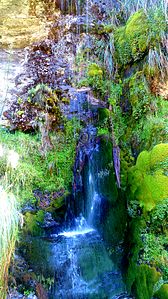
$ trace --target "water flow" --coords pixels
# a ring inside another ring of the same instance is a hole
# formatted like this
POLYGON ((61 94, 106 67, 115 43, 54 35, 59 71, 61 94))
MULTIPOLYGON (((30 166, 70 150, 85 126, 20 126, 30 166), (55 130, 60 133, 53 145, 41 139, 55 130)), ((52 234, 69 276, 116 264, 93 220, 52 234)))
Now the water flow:
POLYGON ((98 170, 92 156, 91 155, 88 165, 88 175, 87 190, 86 194, 87 210, 87 222, 91 227, 95 227, 97 222, 100 218, 100 212, 101 198, 97 190, 97 186, 98 170))
POLYGON ((116 265, 110 258, 104 242, 98 230, 103 202, 100 192, 98 170, 100 166, 100 155, 99 148, 90 142, 86 147, 88 155, 89 161, 85 167, 85 174, 83 174, 83 184, 85 196, 84 200, 85 202, 84 208, 80 211, 70 229, 64 230, 60 233, 49 235, 46 239, 34 238, 30 243, 30 259, 34 270, 37 274, 55 281, 49 289, 49 299, 111 299, 128 298, 125 294, 125 287, 122 280, 121 272, 116 265))

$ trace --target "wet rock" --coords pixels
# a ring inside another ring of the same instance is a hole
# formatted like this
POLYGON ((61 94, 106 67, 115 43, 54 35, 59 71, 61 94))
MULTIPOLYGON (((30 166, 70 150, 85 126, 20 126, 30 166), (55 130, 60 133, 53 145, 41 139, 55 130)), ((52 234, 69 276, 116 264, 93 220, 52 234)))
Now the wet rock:
POLYGON ((36 299, 35 293, 31 292, 27 296, 22 294, 23 290, 27 289, 28 290, 35 290, 36 281, 35 276, 33 272, 29 267, 25 259, 19 253, 17 249, 17 254, 14 255, 14 259, 10 268, 9 284, 11 287, 9 291, 9 297, 10 299, 21 298, 25 299, 29 298, 36 299), (14 285, 14 290, 13 288, 14 285))
POLYGON ((43 40, 48 34, 48 28, 47 28, 45 23, 42 22, 39 18, 35 17, 24 17, 20 15, 20 18, 19 16, 15 17, 15 16, 11 17, 7 16, 7 17, 2 18, 2 21, 0 25, 0 48, 5 48, 22 49, 27 46, 33 43, 33 42, 43 40))
POLYGON ((9 292, 9 293, 6 299, 38 299, 38 297, 33 293, 31 293, 27 296, 20 293, 16 290, 14 290, 10 289, 9 292))
POLYGON ((28 203, 29 204, 27 204, 23 207, 21 213, 22 211, 23 216, 24 215, 29 212, 30 213, 35 214, 37 212, 37 208, 33 205, 28 203))
POLYGON ((47 212, 46 212, 44 216, 44 219, 43 224, 39 225, 43 228, 46 229, 52 228, 58 226, 59 226, 59 222, 58 224, 53 218, 51 213, 47 212))
POLYGON ((88 160, 89 158, 89 157, 95 148, 95 140, 97 132, 96 128, 91 125, 90 126, 86 126, 88 127, 82 131, 80 137, 76 152, 76 158, 74 168, 74 173, 75 173, 73 185, 74 192, 77 193, 81 191, 83 186, 82 176, 82 172, 87 158, 88 160))

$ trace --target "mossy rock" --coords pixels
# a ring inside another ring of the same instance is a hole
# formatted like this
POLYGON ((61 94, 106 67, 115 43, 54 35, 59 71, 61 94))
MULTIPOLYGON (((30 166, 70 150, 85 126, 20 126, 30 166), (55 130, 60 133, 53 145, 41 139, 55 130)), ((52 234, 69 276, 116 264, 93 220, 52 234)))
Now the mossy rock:
POLYGON ((149 26, 147 17, 144 12, 141 10, 131 16, 128 20, 126 24, 126 26, 121 27, 115 31, 115 42, 117 54, 117 57, 121 64, 127 64, 132 60, 136 61, 138 59, 142 57, 142 56, 146 51, 148 47, 148 43, 149 43, 147 38, 149 30, 149 26))
POLYGON ((148 151, 144 151, 140 153, 137 159, 136 166, 139 168, 137 169, 144 171, 142 172, 149 170, 150 166, 149 163, 150 165, 150 159, 149 155, 150 156, 148 151))
POLYGON ((125 275, 125 280, 127 288, 128 293, 130 293, 134 295, 136 299, 151 299, 153 295, 156 283, 158 283, 161 276, 160 272, 158 272, 155 268, 142 263, 141 265, 139 262, 139 255, 143 247, 142 233, 146 227, 146 223, 145 219, 142 215, 141 217, 134 218, 129 222, 128 231, 128 236, 126 241, 128 253, 128 269, 125 275))
POLYGON ((125 30, 126 38, 127 38, 131 47, 131 54, 134 59, 135 60, 141 56, 147 49, 148 45, 148 41, 149 25, 146 14, 142 11, 140 10, 131 16, 128 21, 125 30))
POLYGON ((142 10, 140 10, 131 15, 126 24, 126 25, 116 29, 114 33, 114 39, 115 43, 116 55, 115 55, 120 67, 127 65, 132 61, 136 61, 141 59, 148 51, 150 47, 157 47, 159 44, 164 31, 166 28, 164 24, 165 23, 163 14, 159 10, 148 15, 142 10))
POLYGON ((135 280, 132 286, 132 291, 136 298, 137 299, 151 299, 153 295, 154 289, 155 284, 157 283, 160 277, 161 276, 159 272, 158 273, 154 267, 150 267, 147 265, 139 265, 141 266, 136 266, 136 269, 135 280))
POLYGON ((141 184, 137 189, 135 195, 136 197, 144 208, 145 210, 149 211, 153 209, 156 205, 156 203, 165 199, 168 197, 168 177, 165 176, 161 174, 156 173, 155 175, 145 175, 141 184))
POLYGON ((141 206, 147 211, 151 210, 155 207, 158 202, 160 202, 168 197, 168 177, 164 171, 167 165, 168 153, 168 144, 158 144, 150 152, 144 151, 138 156, 136 165, 131 168, 128 175, 128 180, 130 185, 131 193, 131 200, 138 200, 141 206))
POLYGON ((159 290, 159 292, 158 290, 155 294, 155 298, 162 299, 167 299, 168 297, 168 284, 163 284, 159 290))
POLYGON ((42 210, 40 210, 35 214, 33 214, 29 212, 26 213, 24 221, 24 226, 23 231, 27 234, 29 234, 33 236, 41 235, 42 231, 41 226, 40 228, 39 224, 42 224, 44 220, 44 213, 46 213, 42 210))
POLYGON ((109 117, 110 116, 110 112, 109 109, 105 108, 98 108, 98 113, 99 121, 102 122, 106 121, 109 117))

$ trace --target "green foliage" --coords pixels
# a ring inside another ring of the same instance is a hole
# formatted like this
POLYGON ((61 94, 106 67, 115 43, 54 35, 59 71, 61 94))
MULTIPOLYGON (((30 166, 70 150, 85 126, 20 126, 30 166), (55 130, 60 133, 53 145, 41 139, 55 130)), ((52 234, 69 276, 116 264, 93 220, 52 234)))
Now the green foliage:
POLYGON ((42 229, 40 228, 39 224, 42 224, 44 220, 44 211, 42 210, 40 210, 36 213, 38 214, 26 213, 26 214, 24 218, 24 226, 23 231, 27 234, 31 234, 33 236, 38 236, 42 233, 42 229))
POLYGON ((168 216, 168 199, 166 199, 159 203, 157 204, 155 208, 150 215, 151 230, 156 233, 159 234, 159 233, 164 234, 164 233, 167 234, 167 230, 168 216))
POLYGON ((120 140, 122 139, 125 132, 126 127, 126 123, 124 118, 123 115, 120 103, 122 94, 123 92, 123 87, 122 82, 116 83, 112 82, 112 84, 110 81, 109 90, 109 98, 108 100, 111 107, 111 115, 113 130, 113 132, 115 139, 116 144, 119 144, 120 140))
POLYGON ((168 270, 167 265, 168 257, 168 253, 166 249, 166 247, 168 240, 168 236, 167 238, 164 234, 156 235, 155 233, 149 232, 147 232, 143 234, 144 245, 143 249, 143 253, 142 258, 141 256, 143 262, 147 262, 154 266, 156 267, 154 268, 159 268, 162 272, 164 280, 168 278, 168 270))
POLYGON ((91 63, 88 68, 87 75, 87 77, 88 85, 92 87, 96 95, 99 95, 104 96, 106 92, 104 85, 105 85, 105 81, 103 79, 103 71, 101 67, 97 64, 95 63, 91 63))
POLYGON ((163 284, 160 289, 156 292, 154 298, 163 299, 164 299, 168 298, 168 284, 163 284))
POLYGON ((128 79, 129 85, 129 101, 131 105, 132 109, 132 118, 134 118, 134 120, 137 120, 148 114, 151 110, 151 106, 154 101, 155 101, 155 97, 150 93, 149 89, 148 84, 144 76, 143 77, 143 72, 138 72, 134 74, 136 75, 130 76, 132 77, 128 79))
POLYGON ((168 150, 168 144, 159 144, 153 148, 151 152, 142 152, 138 157, 136 165, 131 168, 129 173, 128 180, 129 180, 131 195, 130 193, 131 198, 139 201, 140 205, 144 210, 149 211, 153 209, 158 202, 168 198, 168 178, 164 171, 166 160, 167 162, 168 150))
POLYGON ((91 78, 97 78, 102 79, 103 73, 102 69, 95 63, 93 63, 89 65, 88 70, 88 76, 91 78))
POLYGON ((157 97, 152 94, 149 87, 149 84, 142 71, 138 71, 129 78, 124 80, 123 86, 123 90, 122 101, 120 100, 121 105, 125 105, 124 100, 125 102, 129 101, 126 107, 128 113, 123 113, 122 117, 125 121, 126 126, 124 134, 123 133, 125 142, 131 142, 133 147, 138 151, 141 151, 144 147, 147 149, 151 149, 155 145, 160 142, 167 142, 167 117, 166 119, 168 105, 167 101, 163 100, 161 97, 157 97))
POLYGON ((30 199, 33 199, 32 191, 37 188, 43 191, 47 190, 51 192, 55 190, 63 189, 68 190, 71 183, 73 174, 72 170, 75 154, 76 139, 77 135, 74 135, 72 124, 68 123, 66 126, 66 131, 58 133, 50 137, 53 145, 53 149, 47 152, 45 156, 42 155, 40 151, 41 143, 38 135, 31 135, 18 132, 12 134, 1 129, 0 132, 1 145, 4 151, 3 159, 0 160, 0 175, 1 183, 9 188, 17 197, 20 202, 30 199), (8 162, 9 153, 12 153, 13 157, 15 152, 19 158, 17 167, 12 167, 8 162))
POLYGON ((160 270, 162 274, 162 279, 163 281, 167 281, 168 277, 168 266, 167 268, 168 256, 167 248, 168 240, 167 230, 168 212, 168 199, 166 199, 156 205, 154 209, 150 212, 146 226, 146 228, 142 231, 141 235, 143 239, 143 250, 141 253, 141 261, 149 264, 160 270))
POLYGON ((146 264, 140 264, 139 257, 141 251, 142 253, 144 245, 143 243, 144 241, 142 237, 143 233, 146 226, 145 220, 141 216, 136 218, 129 222, 129 233, 127 241, 130 247, 128 248, 129 252, 129 264, 128 269, 126 275, 126 283, 129 294, 130 292, 138 299, 151 299, 154 293, 156 283, 160 280, 161 274, 153 267, 149 266, 146 264))
POLYGON ((98 130, 98 136, 105 135, 109 135, 109 127, 108 122, 109 124, 110 111, 106 108, 99 108, 98 111, 98 122, 97 126, 98 130))
POLYGON ((18 213, 16 200, 14 196, 6 191, 0 185, 0 298, 5 299, 6 297, 8 278, 8 270, 13 252, 14 252, 15 244, 17 238, 19 217, 19 213, 18 213))
POLYGON ((154 47, 158 46, 160 42, 163 35, 164 30, 166 30, 166 23, 164 17, 163 12, 157 9, 157 10, 147 15, 143 10, 140 10, 131 15, 126 24, 126 25, 116 29, 114 36, 115 43, 116 53, 115 55, 120 67, 128 64, 132 61, 136 61, 142 58, 144 54, 148 51, 150 47, 154 47))
POLYGON ((152 11, 152 9, 148 11, 148 21, 150 29, 149 37, 150 41, 150 47, 152 48, 157 47, 161 40, 161 39, 164 35, 167 29, 167 27, 164 12, 162 8, 160 7, 161 8, 153 9, 152 11))

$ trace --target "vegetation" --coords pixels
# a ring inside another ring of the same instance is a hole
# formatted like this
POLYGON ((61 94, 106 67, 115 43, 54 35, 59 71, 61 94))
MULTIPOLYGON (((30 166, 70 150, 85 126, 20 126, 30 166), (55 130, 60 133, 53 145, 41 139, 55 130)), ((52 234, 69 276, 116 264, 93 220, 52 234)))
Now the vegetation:
POLYGON ((36 134, 36 135, 27 134, 20 132, 10 133, 3 129, 0 130, 1 147, 4 152, 3 159, 1 159, 0 164, 1 183, 9 188, 9 190, 14 192, 15 195, 22 204, 26 200, 33 200, 33 190, 38 189, 42 191, 48 190, 50 192, 61 189, 69 190, 69 187, 72 181, 72 169, 75 152, 76 138, 74 138, 72 123, 67 123, 65 133, 60 131, 56 136, 52 135, 51 140, 53 147, 50 151, 47 152, 45 156, 40 152, 41 144, 41 140, 40 135, 36 134), (8 158, 11 154, 11 161, 14 161, 15 157, 18 157, 18 164, 17 168, 12 168, 8 158))
POLYGON ((116 54, 116 58, 120 66, 124 66, 133 61, 136 61, 142 59, 144 55, 150 48, 158 47, 160 41, 164 31, 166 30, 165 20, 162 11, 158 10, 147 15, 143 10, 139 10, 129 18, 125 26, 117 28, 114 35, 116 54))
MULTIPOLYGON (((33 135, 20 132, 11 133, 1 128, 0 131, 0 154, 1 158, 0 163, 0 222, 0 298, 5 299, 6 295, 8 280, 8 270, 15 247, 15 243, 18 236, 18 223, 21 218, 19 211, 23 206, 29 203, 33 204, 37 199, 35 200, 33 191, 37 189, 42 192, 51 192, 58 191, 58 196, 51 201, 51 206, 50 210, 53 211, 63 205, 64 201, 59 198, 59 189, 64 196, 68 193, 72 182, 73 166, 75 155, 76 139, 71 122, 67 122, 65 126, 65 132, 59 132, 56 136, 52 135, 51 139, 53 147, 52 150, 48 151, 45 156, 40 152, 41 144, 41 140, 40 135, 33 135)), ((42 223, 44 219, 44 215, 45 203, 35 215, 28 213, 25 216, 24 231, 33 235, 39 235, 41 231, 37 223, 42 223)), ((77 126, 76 133, 77 135, 77 126)))
POLYGON ((16 239, 17 239, 18 227, 19 218, 20 218, 17 208, 17 203, 15 197, 10 192, 9 194, 9 190, 5 190, 1 185, 0 187, 0 297, 3 299, 7 298, 6 297, 6 293, 8 284, 8 268, 9 268, 13 252, 14 252, 16 239))
POLYGON ((86 74, 85 82, 93 88, 97 97, 104 99, 109 106, 109 112, 108 116, 99 117, 98 130, 98 135, 111 134, 120 148, 121 168, 121 183, 122 191, 127 193, 129 221, 127 236, 131 236, 126 241, 128 261, 128 268, 126 274, 126 283, 129 291, 138 299, 167 298, 168 263, 167 246, 167 212, 168 185, 167 170, 168 164, 167 131, 167 96, 166 87, 167 73, 166 69, 167 63, 165 47, 166 31, 165 13, 166 3, 157 1, 150 3, 146 1, 122 1, 123 13, 112 17, 112 24, 101 26, 98 31, 94 41, 96 45, 94 53, 98 56, 93 58, 97 65, 91 63, 97 72, 100 64, 103 71, 101 76, 90 73, 86 74), (163 84, 163 92, 159 86, 163 84))
POLYGON ((168 179, 166 171, 168 166, 168 144, 159 144, 153 148, 150 152, 144 151, 140 153, 137 160, 136 165, 131 168, 129 173, 128 182, 131 187, 131 196, 130 194, 131 199, 138 201, 140 205, 145 211, 149 211, 153 209, 157 203, 167 198, 168 198, 168 179))
MULTIPOLYGON (((97 126, 98 136, 106 135, 112 140, 114 145, 120 148, 121 178, 121 193, 126 197, 128 216, 126 248, 125 254, 128 262, 125 276, 128 292, 132 294, 138 299, 166 299, 168 295, 168 255, 167 251, 168 237, 167 231, 168 211, 168 150, 167 135, 168 131, 167 112, 168 108, 167 93, 167 34, 166 30, 167 0, 141 1, 123 0, 118 2, 118 6, 112 10, 107 11, 108 20, 104 20, 104 15, 98 24, 92 24, 92 28, 87 32, 87 42, 84 46, 85 50, 81 51, 76 58, 76 82, 77 87, 86 86, 91 88, 96 99, 100 99, 103 107, 98 109, 98 119, 97 126)), ((7 116, 13 128, 28 132, 28 135, 19 131, 12 133, 1 128, 0 135, 0 249, 0 297, 5 298, 7 286, 7 273, 17 237, 20 216, 18 210, 28 203, 34 204, 38 201, 38 209, 34 214, 27 212, 25 218, 24 233, 36 236, 41 234, 40 226, 44 220, 46 211, 52 212, 63 206, 65 197, 69 192, 72 181, 76 142, 80 126, 75 120, 67 121, 62 117, 61 104, 69 101, 64 92, 51 89, 48 84, 38 83, 28 91, 23 99, 19 97, 7 116), (37 190, 43 194, 49 193, 49 205, 35 196, 37 190), (58 196, 54 197, 55 191, 58 196)), ((113 238, 110 223, 115 226, 116 220, 120 212, 120 206, 117 201, 116 214, 111 222, 112 206, 110 211, 107 225, 108 237, 113 238)), ((30 14, 37 14, 35 1, 30 9, 30 14)), ((51 52, 56 50, 52 46, 44 64, 48 64, 51 52)), ((50 18, 46 3, 44 9, 46 18, 50 18)), ((70 84, 70 73, 68 68, 69 77, 61 82, 70 84)), ((57 72, 64 76, 64 68, 57 72)), ((95 6, 92 13, 99 13, 95 6)), ((75 12, 77 8, 72 7, 71 11, 75 12)), ((108 149, 111 154, 112 150, 108 144, 108 149)), ((57 31, 55 40, 59 39, 57 31)), ((62 9, 68 11, 68 6, 62 9)), ((52 13, 55 8, 52 4, 52 13)), ((81 40, 85 39, 83 33, 81 40)))

